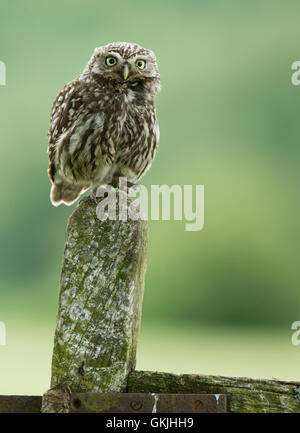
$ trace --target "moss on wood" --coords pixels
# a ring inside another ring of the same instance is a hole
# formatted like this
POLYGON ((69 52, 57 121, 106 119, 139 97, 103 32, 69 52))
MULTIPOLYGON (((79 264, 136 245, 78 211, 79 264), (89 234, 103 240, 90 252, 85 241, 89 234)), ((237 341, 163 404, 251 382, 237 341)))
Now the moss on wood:
POLYGON ((228 412, 262 412, 266 413, 271 412, 276 413, 295 412, 300 413, 300 401, 299 396, 300 382, 288 382, 273 380, 234 377, 212 376, 189 374, 178 375, 170 373, 138 371, 134 371, 129 375, 128 392, 134 393, 139 392, 162 393, 193 393, 216 394, 226 394, 228 403, 228 412))
POLYGON ((68 385, 73 392, 116 392, 125 391, 129 372, 135 367, 136 347, 141 315, 145 273, 148 236, 148 222, 140 219, 133 221, 106 220, 101 222, 97 217, 95 203, 88 197, 82 200, 69 219, 66 238, 60 288, 59 305, 53 355, 51 387, 61 384, 68 385))

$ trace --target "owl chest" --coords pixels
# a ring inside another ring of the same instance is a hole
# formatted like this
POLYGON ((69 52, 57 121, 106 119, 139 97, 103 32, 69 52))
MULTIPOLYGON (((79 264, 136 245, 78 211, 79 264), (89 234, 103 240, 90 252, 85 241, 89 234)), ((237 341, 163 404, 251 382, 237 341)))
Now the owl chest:
POLYGON ((109 137, 114 143, 118 149, 123 149, 124 152, 131 147, 135 143, 144 136, 149 129, 149 120, 147 114, 147 107, 145 104, 141 104, 141 99, 137 98, 134 92, 129 91, 115 98, 106 113, 107 119, 107 124, 109 132, 109 137))
POLYGON ((147 138, 149 132, 152 128, 152 107, 148 104, 138 95, 133 96, 129 94, 127 98, 127 102, 126 119, 123 126, 122 135, 122 142, 125 145, 133 145, 137 142, 147 138))

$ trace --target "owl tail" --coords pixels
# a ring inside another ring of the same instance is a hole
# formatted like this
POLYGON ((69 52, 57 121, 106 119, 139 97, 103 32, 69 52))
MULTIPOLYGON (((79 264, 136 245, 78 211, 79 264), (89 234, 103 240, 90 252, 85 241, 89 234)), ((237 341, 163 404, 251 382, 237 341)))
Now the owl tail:
POLYGON ((77 200, 81 193, 85 191, 89 186, 76 185, 64 183, 58 183, 60 184, 53 183, 51 190, 50 197, 52 204, 56 207, 63 203, 69 206, 73 204, 77 200))

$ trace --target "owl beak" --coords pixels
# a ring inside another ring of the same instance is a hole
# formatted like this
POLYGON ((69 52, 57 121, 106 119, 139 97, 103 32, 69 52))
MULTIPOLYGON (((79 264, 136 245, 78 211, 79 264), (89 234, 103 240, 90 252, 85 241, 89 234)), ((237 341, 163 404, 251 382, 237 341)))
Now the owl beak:
POLYGON ((123 67, 123 75, 125 81, 128 77, 129 73, 129 64, 127 63, 125 63, 123 67))

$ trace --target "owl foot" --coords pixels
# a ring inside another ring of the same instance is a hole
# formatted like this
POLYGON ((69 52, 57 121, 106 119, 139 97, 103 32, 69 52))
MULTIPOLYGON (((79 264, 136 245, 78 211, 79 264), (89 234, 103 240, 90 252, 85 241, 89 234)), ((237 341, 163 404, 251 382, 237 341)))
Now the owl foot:
POLYGON ((95 196, 93 190, 90 194, 90 196, 89 196, 92 201, 97 205, 98 205, 97 197, 95 196))
POLYGON ((127 185, 128 189, 133 188, 137 186, 138 185, 130 182, 128 182, 127 185))
POLYGON ((127 179, 121 177, 121 181, 120 180, 120 176, 116 176, 112 179, 111 186, 113 186, 117 191, 121 191, 126 193, 127 195, 130 189, 138 185, 135 184, 127 181, 125 180, 124 182, 122 179, 127 179))
POLYGON ((97 205, 102 199, 108 196, 108 192, 106 188, 101 186, 94 186, 90 194, 90 197, 93 202, 97 205))

